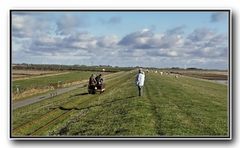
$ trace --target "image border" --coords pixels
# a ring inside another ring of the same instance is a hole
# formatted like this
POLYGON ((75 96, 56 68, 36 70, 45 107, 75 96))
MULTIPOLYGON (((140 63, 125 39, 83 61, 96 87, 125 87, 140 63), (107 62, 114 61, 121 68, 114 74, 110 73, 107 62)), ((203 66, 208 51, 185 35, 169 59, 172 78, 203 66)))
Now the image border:
POLYGON ((233 65, 232 52, 232 10, 227 8, 222 9, 164 9, 151 9, 145 8, 147 9, 11 9, 9 12, 9 48, 10 52, 9 53, 10 58, 9 70, 10 68, 9 79, 10 88, 9 97, 9 136, 10 140, 232 140, 232 111, 233 113, 232 104, 232 85, 233 87, 232 80, 233 76, 232 75, 232 63, 233 65), (228 114, 228 136, 157 136, 101 136, 31 136, 33 137, 27 136, 13 136, 12 133, 12 18, 13 12, 206 12, 204 11, 211 12, 228 12, 228 84, 227 82, 228 90, 228 102, 227 100, 228 108, 227 110, 228 114))

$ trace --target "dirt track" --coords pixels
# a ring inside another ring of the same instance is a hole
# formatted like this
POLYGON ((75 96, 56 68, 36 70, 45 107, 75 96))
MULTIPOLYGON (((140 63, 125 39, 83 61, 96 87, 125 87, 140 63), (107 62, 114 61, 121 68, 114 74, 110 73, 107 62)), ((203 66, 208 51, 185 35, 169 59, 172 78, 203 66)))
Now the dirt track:
POLYGON ((12 108, 13 110, 18 108, 21 107, 34 103, 40 101, 44 100, 42 99, 47 99, 52 97, 51 94, 54 93, 58 95, 62 94, 75 89, 82 87, 85 87, 83 86, 87 83, 85 82, 86 83, 82 82, 84 83, 72 86, 65 88, 60 88, 55 90, 54 92, 50 92, 45 94, 33 97, 23 100, 17 101, 13 103, 12 104, 12 108))

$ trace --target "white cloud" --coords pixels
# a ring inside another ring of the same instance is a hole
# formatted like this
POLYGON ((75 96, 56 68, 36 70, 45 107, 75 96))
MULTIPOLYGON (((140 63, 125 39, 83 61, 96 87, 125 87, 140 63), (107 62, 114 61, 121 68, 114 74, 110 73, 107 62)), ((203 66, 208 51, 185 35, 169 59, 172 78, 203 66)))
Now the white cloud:
POLYGON ((64 15, 57 20, 56 24, 57 28, 56 32, 62 35, 69 35, 76 32, 77 31, 81 28, 87 28, 90 24, 90 23, 87 18, 86 16, 78 16, 67 14, 64 15))
POLYGON ((118 37, 116 35, 112 35, 110 36, 105 36, 98 38, 98 42, 97 43, 100 47, 107 48, 113 48, 117 46, 117 44, 119 41, 118 37))

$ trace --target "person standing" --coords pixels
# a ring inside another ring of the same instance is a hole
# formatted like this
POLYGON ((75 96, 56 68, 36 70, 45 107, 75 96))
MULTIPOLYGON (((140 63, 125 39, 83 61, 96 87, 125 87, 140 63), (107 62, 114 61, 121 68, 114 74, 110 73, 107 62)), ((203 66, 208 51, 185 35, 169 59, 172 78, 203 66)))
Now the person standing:
POLYGON ((138 88, 139 94, 139 96, 142 96, 143 94, 143 88, 145 79, 145 75, 142 69, 139 69, 139 72, 136 77, 136 84, 138 88))

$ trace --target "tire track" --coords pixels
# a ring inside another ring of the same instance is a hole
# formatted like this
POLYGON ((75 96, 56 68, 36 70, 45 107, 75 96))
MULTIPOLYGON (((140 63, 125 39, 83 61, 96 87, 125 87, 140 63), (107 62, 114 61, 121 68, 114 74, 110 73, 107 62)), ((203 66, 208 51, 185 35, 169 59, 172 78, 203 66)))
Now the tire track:
POLYGON ((159 106, 158 108, 157 103, 152 100, 150 92, 150 89, 153 89, 148 87, 151 86, 152 86, 151 79, 146 82, 147 84, 145 88, 146 88, 146 98, 150 101, 152 110, 152 113, 155 118, 156 121, 155 126, 156 130, 158 135, 163 135, 165 134, 163 130, 162 132, 162 127, 161 122, 162 124, 162 119, 161 115, 158 111, 159 106))
POLYGON ((64 111, 59 110, 59 113, 57 110, 53 110, 51 111, 46 114, 45 114, 39 118, 31 121, 23 125, 18 127, 13 130, 13 135, 20 135, 16 133, 23 133, 23 135, 28 135, 32 132, 29 130, 32 130, 28 127, 30 127, 34 128, 39 126, 40 125, 37 125, 41 123, 38 121, 45 122, 52 119, 48 119, 51 117, 58 116, 59 114, 63 114, 60 112, 64 112, 62 113, 66 112, 64 111))
MULTIPOLYGON (((61 104, 57 106, 64 106, 63 105, 73 101, 71 98, 70 100, 66 101, 65 101, 61 104)), ((110 77, 113 79, 117 79, 119 77, 114 77, 115 76, 122 73, 123 72, 119 72, 118 74, 115 73, 114 72, 114 76, 110 77)), ((23 126, 25 126, 23 125, 29 123, 27 122, 26 122, 12 129, 15 130, 20 127, 23 126)), ((41 115, 41 116, 36 118, 37 121, 37 118, 39 118, 43 116, 44 116, 44 114, 47 114, 51 112, 53 110, 50 111, 45 113, 41 115)), ((55 102, 59 102, 65 99, 66 98, 62 98, 59 100, 55 100, 55 102)), ((51 107, 47 108, 50 109, 56 109, 52 107, 51 107)), ((89 98, 87 99, 91 99, 95 96, 89 98)), ((47 106, 53 106, 48 104, 47 104, 47 106)), ((37 108, 34 110, 38 110, 40 108, 37 108)), ((109 79, 106 81, 111 81, 109 79)), ((57 108, 59 107, 55 107, 57 108)), ((32 109, 31 111, 33 111, 32 109)), ((30 120, 29 122, 31 122, 30 120)), ((41 107, 42 109, 42 106, 41 107)))
POLYGON ((54 123, 56 123, 54 122, 61 118, 66 117, 68 117, 68 114, 69 116, 71 112, 72 114, 73 110, 68 110, 70 111, 67 111, 60 115, 54 118, 50 121, 44 125, 43 125, 31 133, 30 135, 37 135, 37 133, 42 131, 42 130, 46 128, 50 125, 54 123))
MULTIPOLYGON (((36 134, 42 130, 46 129, 46 128, 52 124, 57 120, 63 116, 65 116, 65 118, 63 117, 63 119, 69 117, 64 115, 67 114, 67 115, 71 113, 72 113, 73 110, 77 110, 80 111, 85 110, 89 110, 94 107, 103 107, 105 105, 110 104, 114 102, 118 101, 120 100, 116 100, 116 101, 105 102, 101 104, 99 104, 92 106, 91 105, 83 108, 78 108, 74 107, 70 108, 64 108, 64 110, 68 110, 69 111, 65 113, 54 119, 45 125, 41 127, 32 133, 31 135, 35 135, 36 134)), ((111 91, 119 90, 118 89, 118 88, 114 86, 122 82, 125 82, 124 78, 122 81, 121 77, 117 77, 120 79, 114 83, 116 84, 113 84, 113 86, 115 89, 111 91)), ((88 99, 84 102, 83 103, 87 102, 91 102, 93 101, 92 99, 94 99, 94 102, 96 98, 97 98, 99 97, 94 97, 91 99, 88 99)), ((68 125, 63 127, 63 128, 67 129, 70 124, 75 123, 73 122, 69 122, 68 125)), ((100 116, 99 112, 98 110, 98 114, 95 115, 95 117, 100 116)), ((125 75, 121 76, 124 77, 125 77, 125 75)), ((77 105, 83 104, 81 103, 77 105)), ((128 79, 128 77, 125 78, 128 79)), ((78 132, 74 133, 77 134, 77 133, 78 132)), ((127 73, 126 75, 128 75, 127 73)))

